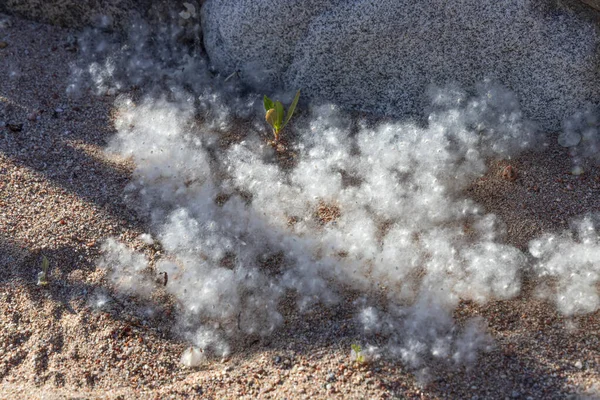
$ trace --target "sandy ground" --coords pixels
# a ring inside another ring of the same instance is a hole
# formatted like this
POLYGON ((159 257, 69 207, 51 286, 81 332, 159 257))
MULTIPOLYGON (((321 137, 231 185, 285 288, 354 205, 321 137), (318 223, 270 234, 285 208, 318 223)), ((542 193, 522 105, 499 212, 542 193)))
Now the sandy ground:
MULTIPOLYGON (((132 300, 117 301, 100 313, 95 306, 101 293, 109 290, 95 264, 99 254, 99 242, 112 235, 153 257, 156 250, 136 239, 148 227, 123 205, 121 194, 133 167, 127 160, 109 158, 101 151, 113 133, 110 116, 114 98, 89 96, 76 100, 65 97, 65 85, 69 72, 68 63, 78 56, 64 46, 70 31, 13 18, 0 28, 0 71, 0 398, 54 399, 273 398, 380 398, 543 399, 591 396, 600 393, 600 313, 573 318, 562 317, 551 305, 534 297, 528 281, 522 295, 509 301, 492 302, 482 307, 464 302, 454 315, 459 322, 473 316, 484 316, 496 345, 493 350, 482 355, 475 368, 451 370, 433 367, 432 380, 423 387, 399 364, 380 361, 367 365, 355 366, 349 358, 351 344, 361 339, 353 327, 351 313, 342 306, 301 316, 288 313, 285 326, 269 340, 248 339, 231 358, 213 360, 198 369, 185 369, 178 360, 186 345, 174 329, 173 307, 165 297, 153 300, 162 312, 144 316, 145 304, 132 300), (50 260, 49 285, 41 288, 35 284, 43 255, 50 260)), ((526 154, 516 160, 491 162, 489 173, 471 186, 469 195, 506 222, 508 242, 521 248, 541 232, 566 228, 571 217, 599 209, 600 170, 590 170, 580 178, 569 174, 571 163, 565 150, 551 143, 545 152, 526 154), (513 181, 501 173, 510 164, 518 175, 513 181)))

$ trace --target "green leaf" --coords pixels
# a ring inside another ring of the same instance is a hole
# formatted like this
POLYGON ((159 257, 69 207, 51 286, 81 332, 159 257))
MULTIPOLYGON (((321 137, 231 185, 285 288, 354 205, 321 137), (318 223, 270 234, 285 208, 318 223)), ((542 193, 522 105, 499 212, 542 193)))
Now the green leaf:
POLYGON ((276 100, 275 107, 277 114, 275 129, 279 131, 282 127, 282 124, 284 116, 284 108, 281 102, 276 100))
POLYGON ((273 101, 265 95, 264 94, 263 105, 264 103, 265 112, 271 109, 275 108, 273 101))
POLYGON ((47 272, 49 265, 49 261, 46 256, 43 256, 42 261, 42 271, 38 273, 38 280, 37 285, 40 286, 44 286, 48 284, 47 277, 47 272))
POLYGON ((287 112, 287 115, 282 127, 285 127, 291 118, 294 112, 299 100, 300 94, 300 90, 298 90, 293 101, 290 106, 287 112))
POLYGON ((266 120, 272 128, 274 128, 276 123, 276 111, 275 109, 271 109, 267 111, 265 117, 266 120))
POLYGON ((358 344, 352 344, 351 347, 357 355, 361 352, 362 349, 360 345, 358 344))

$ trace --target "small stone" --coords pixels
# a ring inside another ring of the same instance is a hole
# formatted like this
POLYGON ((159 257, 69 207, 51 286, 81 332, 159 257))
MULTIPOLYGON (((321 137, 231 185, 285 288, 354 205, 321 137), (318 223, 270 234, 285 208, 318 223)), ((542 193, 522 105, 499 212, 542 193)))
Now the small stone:
POLYGON ((571 174, 577 176, 581 175, 585 172, 584 171, 582 167, 578 165, 578 166, 573 167, 572 171, 571 169, 571 174))
POLYGON ((581 361, 577 361, 575 364, 575 367, 578 369, 582 369, 583 367, 583 365, 581 361))
POLYGON ((520 396, 520 392, 519 392, 515 390, 513 390, 511 394, 511 397, 514 398, 518 398, 520 396))
POLYGON ((510 165, 508 165, 503 169, 502 174, 502 178, 509 181, 513 181, 517 178, 517 174, 515 168, 510 165))
POLYGON ((63 109, 59 107, 60 108, 56 108, 55 111, 57 113, 63 113, 64 111, 63 109))
POLYGON ((327 381, 330 382, 332 382, 336 380, 335 374, 332 372, 330 372, 327 377, 327 381))
POLYGON ((281 357, 279 356, 275 356, 273 359, 274 363, 277 364, 281 363, 281 357))
POLYGON ((3 49, 7 47, 8 45, 8 43, 4 41, 0 41, 0 49, 3 49))

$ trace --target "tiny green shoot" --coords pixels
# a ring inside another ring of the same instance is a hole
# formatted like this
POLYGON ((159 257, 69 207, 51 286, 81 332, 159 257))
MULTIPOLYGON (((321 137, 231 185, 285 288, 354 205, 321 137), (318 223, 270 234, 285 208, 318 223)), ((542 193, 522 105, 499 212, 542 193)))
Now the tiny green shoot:
POLYGON ((361 364, 365 362, 365 358, 362 352, 362 347, 358 344, 352 344, 351 346, 352 350, 351 353, 352 357, 357 363, 361 364))
POLYGON ((275 140, 274 141, 276 144, 279 140, 280 134, 283 129, 289 122, 294 112, 300 97, 300 91, 298 90, 291 104, 288 109, 286 114, 283 106, 280 101, 275 101, 275 102, 265 95, 263 101, 265 112, 265 118, 268 124, 272 127, 275 140))
POLYGON ((42 261, 42 269, 43 270, 38 273, 38 280, 37 285, 40 286, 44 286, 48 284, 47 277, 47 273, 49 265, 49 261, 46 256, 43 256, 42 261))

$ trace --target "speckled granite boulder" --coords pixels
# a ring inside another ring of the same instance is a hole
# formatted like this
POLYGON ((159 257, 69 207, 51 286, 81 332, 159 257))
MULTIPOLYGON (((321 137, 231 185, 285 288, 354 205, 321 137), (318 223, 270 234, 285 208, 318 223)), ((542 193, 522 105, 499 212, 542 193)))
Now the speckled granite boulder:
POLYGON ((597 25, 565 8, 559 8, 554 2, 538 0, 207 0, 201 10, 206 50, 214 66, 227 75, 237 68, 245 81, 263 90, 279 86, 289 90, 302 89, 304 98, 336 102, 351 108, 396 115, 420 114, 424 103, 428 85, 442 85, 453 82, 468 88, 485 78, 495 79, 516 92, 526 115, 550 130, 559 128, 561 120, 589 102, 600 99, 599 33, 597 25))
POLYGON ((599 10, 600 10, 600 0, 580 0, 582 1, 590 6, 595 8, 599 10))
POLYGON ((192 4, 199 12, 202 0, 73 0, 0 0, 0 12, 6 13, 41 22, 74 28, 81 28, 89 26, 99 26, 119 30, 127 30, 133 17, 141 17, 149 21, 159 22, 171 15, 175 15, 186 10, 183 4, 185 2, 192 4))

